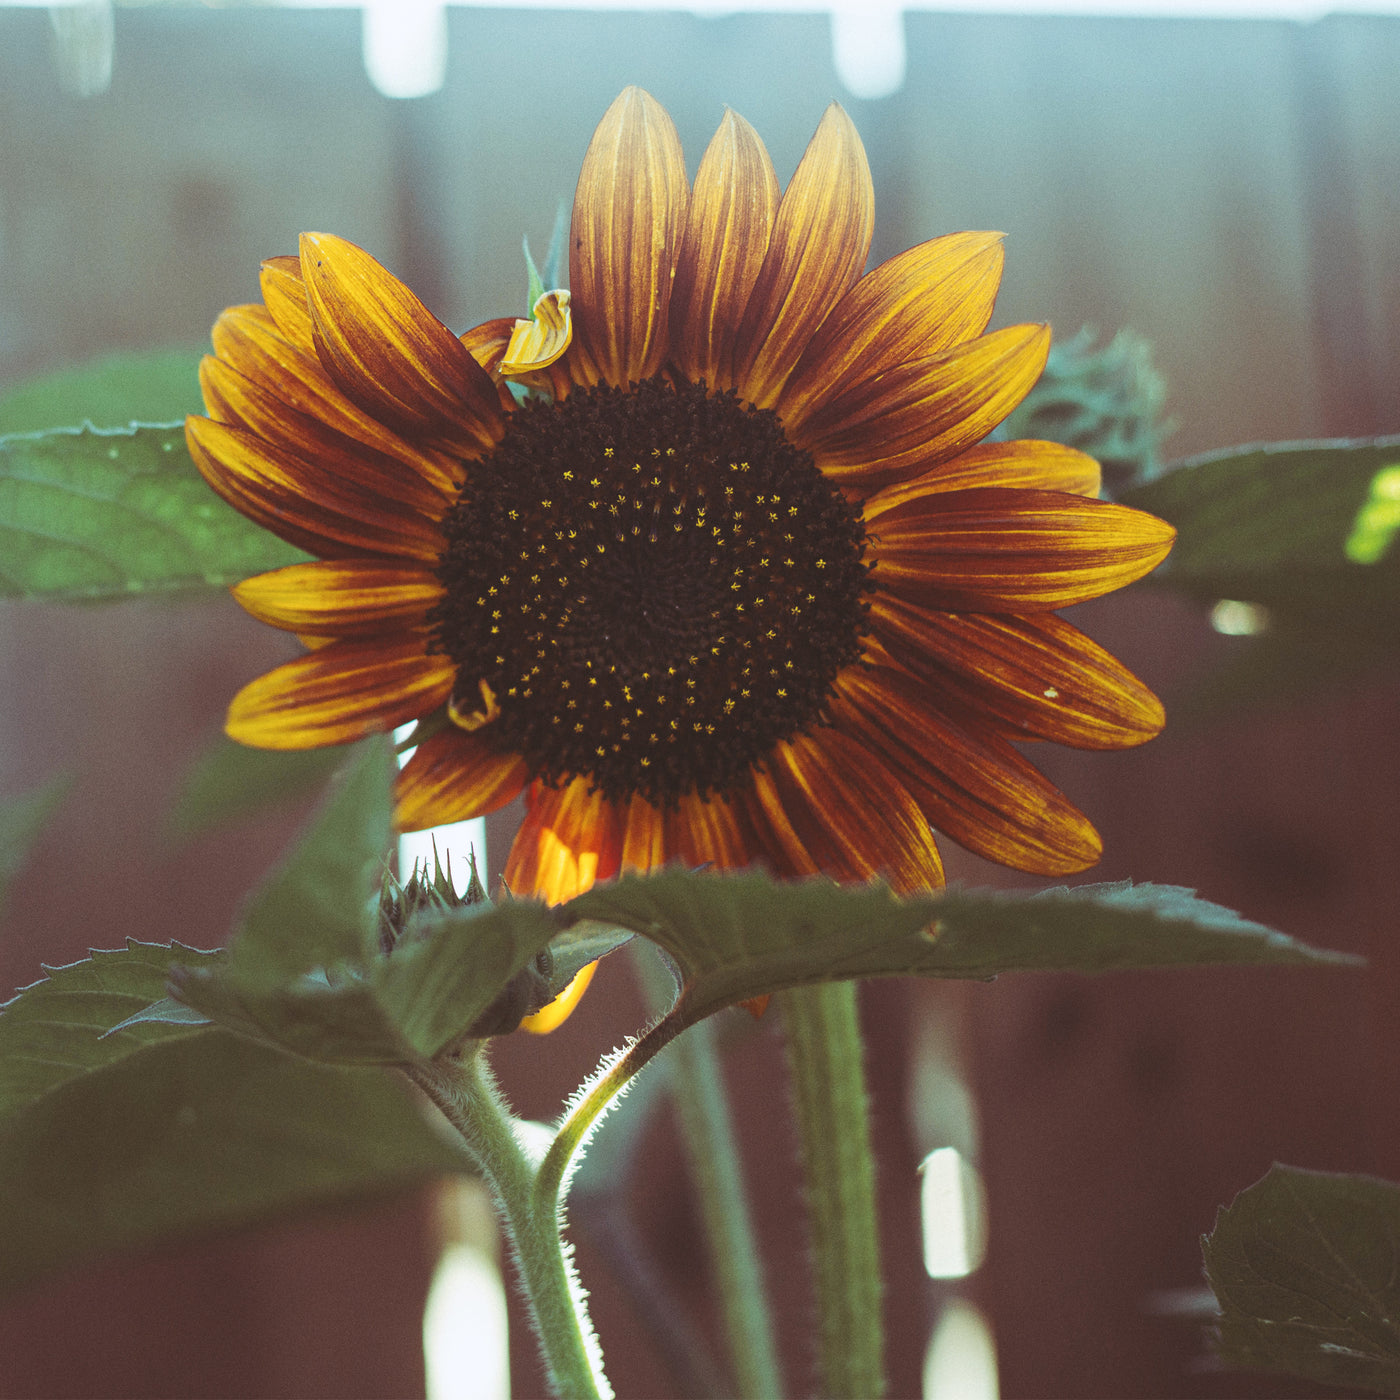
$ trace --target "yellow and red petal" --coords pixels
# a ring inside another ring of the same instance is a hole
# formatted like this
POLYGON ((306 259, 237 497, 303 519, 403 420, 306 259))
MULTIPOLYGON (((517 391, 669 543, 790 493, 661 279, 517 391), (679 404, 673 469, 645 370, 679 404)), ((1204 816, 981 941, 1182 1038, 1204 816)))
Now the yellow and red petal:
POLYGON ((421 742, 397 777, 395 824, 402 830, 419 830, 489 814, 512 801, 529 783, 529 770, 518 754, 498 751, 481 737, 449 726, 421 742))
POLYGON ((279 452, 250 431, 205 418, 191 417, 186 421, 186 438, 193 460, 213 489, 234 507, 285 540, 328 558, 363 553, 435 563, 444 546, 438 523, 427 515, 337 470, 338 462, 312 462, 279 452))
POLYGON ((260 283, 266 308, 284 339, 307 355, 315 355, 313 323, 305 283, 301 272, 300 259, 293 254, 266 259, 261 266, 260 283))
POLYGON ((943 611, 1049 611, 1081 602, 1125 586, 1151 571, 1167 555, 1176 532, 1160 519, 1129 507, 1063 493, 986 487, 916 497, 883 510, 868 502, 866 511, 876 587, 920 606, 943 611))
POLYGON ((1051 340, 1048 326, 1023 325, 1005 328, 941 353, 897 366, 872 379, 857 380, 841 393, 822 399, 791 434, 796 444, 811 451, 823 473, 845 488, 868 492, 918 473, 976 444, 1017 405, 1041 375, 1051 340))
POLYGON ((603 382, 620 387, 655 374, 666 358, 669 301, 686 218, 688 187, 681 144, 667 111, 643 90, 630 86, 611 104, 595 132, 583 162, 573 206, 570 266, 574 340, 565 362, 577 383, 603 382))
MULTIPOLYGON (((213 343, 218 359, 264 390, 276 401, 313 417, 332 428, 404 463, 448 497, 461 485, 462 467, 458 459, 410 443, 352 403, 327 375, 313 352, 303 351, 287 340, 264 307, 232 307, 221 315, 213 330, 213 343)), ((205 399, 211 416, 258 430, 258 422, 241 413, 236 402, 211 397, 206 385, 205 399)))
POLYGON ((450 484, 425 463, 385 453, 374 439, 384 435, 376 433, 367 441, 355 432, 334 427, 315 414, 301 411, 283 400, 263 381, 248 378, 223 359, 206 356, 201 364, 200 381, 206 404, 219 421, 248 430, 266 445, 267 449, 295 475, 295 463, 335 463, 339 475, 388 500, 395 500, 432 520, 443 517, 455 494, 450 484))
POLYGON ((349 743, 426 715, 446 701, 456 677, 456 665, 445 657, 426 653, 426 636, 418 634, 391 641, 340 640, 269 672, 243 687, 230 705, 225 728, 231 738, 253 747, 294 750, 349 743))
POLYGON ((619 814, 620 832, 620 869, 624 872, 644 872, 664 866, 668 857, 665 828, 665 814, 639 794, 634 794, 625 809, 619 814))
POLYGON ((589 792, 590 780, 580 776, 555 789, 537 780, 527 791, 527 812, 508 858, 504 874, 506 884, 515 896, 540 898, 551 904, 561 903, 589 889, 596 880, 613 878, 620 868, 622 840, 621 813, 597 791, 589 792))
POLYGON ((931 703, 919 681, 890 667, 851 667, 838 678, 829 708, 836 727, 883 757, 902 779, 931 823, 968 849, 1006 866, 1039 874, 1060 875, 1085 869, 1098 860, 1102 845, 1092 825, 1041 773, 997 735, 961 726, 931 703))
POLYGON ((245 610, 258 619, 283 630, 320 636, 365 636, 388 630, 402 631, 420 622, 442 595, 442 587, 431 572, 420 567, 391 564, 373 560, 335 560, 294 565, 250 578, 232 587, 233 596, 245 610))
POLYGON ((351 399, 399 429, 451 441, 468 451, 488 449, 499 440, 504 426, 497 388, 454 334, 431 314, 415 294, 358 246, 332 235, 309 233, 301 235, 300 256, 313 319, 316 354, 333 380, 351 399))
POLYGON ((769 849, 781 852, 786 868, 778 873, 808 874, 822 872, 845 881, 864 881, 878 877, 887 879, 896 891, 906 894, 938 888, 943 884, 942 862, 926 817, 905 783, 868 745, 830 727, 780 742, 765 762, 766 771, 755 775, 751 809, 769 838, 769 849))
POLYGON ((790 430, 796 433, 814 408, 859 382, 873 379, 902 365, 936 355, 981 335, 992 313, 1004 261, 1001 233, 963 232, 935 239, 896 255, 857 282, 815 332, 774 407, 790 430))
POLYGON ((862 273, 873 235, 874 193, 866 154, 852 121, 837 104, 827 110, 781 200, 767 250, 736 337, 733 382, 741 396, 758 407, 772 407, 817 328, 862 273))
POLYGON ((1016 615, 939 612, 918 607, 888 595, 877 595, 871 606, 869 625, 892 657, 941 696, 973 713, 1001 719, 1013 737, 1047 740, 1084 749, 1118 749, 1142 744, 1159 733, 1166 719, 1160 700, 1128 669, 1071 624, 1052 614, 1016 615))
POLYGON ((693 381, 705 380, 712 389, 732 386, 734 342, 753 286, 763 263, 779 202, 779 184, 766 148, 749 122, 728 110, 703 157, 694 184, 671 297, 669 334, 673 360, 682 374, 693 381))
POLYGON ((866 499, 865 510, 868 517, 911 498, 935 493, 973 489, 982 486, 1055 491, 1097 498, 1101 484, 1101 467, 1095 459, 1076 449, 1052 442, 1026 439, 978 444, 910 479, 886 486, 866 499))
POLYGON ((748 833, 741 813, 732 803, 717 795, 706 798, 690 793, 681 797, 676 806, 664 814, 666 855, 677 857, 690 868, 707 866, 717 870, 741 868, 750 864, 754 858, 752 836, 748 833))

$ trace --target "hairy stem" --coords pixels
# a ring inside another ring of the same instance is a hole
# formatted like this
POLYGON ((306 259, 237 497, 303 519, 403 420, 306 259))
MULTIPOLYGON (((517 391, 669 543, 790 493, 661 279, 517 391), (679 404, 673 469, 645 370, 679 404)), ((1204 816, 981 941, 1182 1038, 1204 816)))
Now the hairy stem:
POLYGON ((777 995, 784 1026, 809 1215, 819 1318, 819 1393, 827 1400, 869 1400, 884 1393, 881 1277, 866 1088, 854 982, 840 982, 790 989, 777 995))
POLYGON ((480 1053, 461 1060, 427 1062, 407 1067, 407 1072, 459 1131, 482 1170, 504 1220, 553 1393, 568 1400, 607 1400, 613 1394, 602 1370, 601 1354, 575 1277, 561 1239, 557 1195, 540 1198, 535 1167, 517 1140, 511 1116, 501 1101, 480 1053))

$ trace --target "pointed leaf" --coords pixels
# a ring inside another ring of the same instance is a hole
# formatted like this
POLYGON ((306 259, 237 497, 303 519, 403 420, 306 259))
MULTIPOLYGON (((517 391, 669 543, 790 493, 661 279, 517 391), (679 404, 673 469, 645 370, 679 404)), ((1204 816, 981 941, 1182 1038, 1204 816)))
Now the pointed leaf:
POLYGON ((1216 1346, 1225 1365, 1237 1369, 1287 1373, 1338 1386, 1363 1388, 1400 1396, 1400 1185, 1367 1177, 1327 1174, 1277 1165, 1218 1214, 1215 1229, 1203 1242, 1207 1275, 1221 1309, 1216 1346))
POLYGON ((752 870, 737 875, 699 874, 673 869, 597 887, 563 906, 565 914, 620 925, 653 940, 675 960, 684 981, 678 1010, 688 1024, 725 1006, 797 985, 856 978, 901 975, 988 979, 1002 972, 1033 969, 1096 971, 1219 962, 1348 963, 1346 956, 1315 950, 1175 888, 1125 883, 1048 890, 1031 896, 999 891, 951 889, 935 897, 898 901, 885 886, 841 887, 819 880, 783 884, 752 870))
POLYGON ((378 932, 372 898, 377 894, 391 831, 393 758, 387 739, 368 740, 344 772, 306 837, 253 898, 231 950, 233 964, 242 981, 271 987, 298 975, 345 960, 358 961, 368 956, 378 932))
POLYGON ((171 349, 109 356, 11 388, 0 400, 0 434, 30 433, 91 423, 101 427, 125 427, 133 423, 170 423, 183 420, 186 415, 205 412, 199 385, 200 350, 171 349))
POLYGON ((240 516, 207 487, 188 456, 182 424, 108 429, 66 429, 0 438, 0 597, 98 600, 223 587, 257 573, 302 561, 308 557, 240 516))
POLYGON ((459 1150, 437 1135, 410 1096, 381 1070, 350 1071, 311 1065, 208 1028, 138 1015, 158 1008, 173 961, 208 970, 225 956, 189 948, 135 943, 53 971, 0 1009, 0 1289, 22 1286, 72 1260, 121 1248, 142 1247, 198 1231, 257 1221, 303 1206, 391 1188, 466 1168, 459 1150))
POLYGON ((169 830, 186 840, 246 818, 266 808, 302 799, 320 788, 346 760, 346 750, 335 747, 296 751, 273 751, 248 747, 220 735, 189 769, 168 820, 169 830))
POLYGON ((31 848, 54 811, 67 793, 69 781, 65 776, 52 779, 29 792, 0 803, 0 907, 2 907, 10 882, 23 866, 31 848))

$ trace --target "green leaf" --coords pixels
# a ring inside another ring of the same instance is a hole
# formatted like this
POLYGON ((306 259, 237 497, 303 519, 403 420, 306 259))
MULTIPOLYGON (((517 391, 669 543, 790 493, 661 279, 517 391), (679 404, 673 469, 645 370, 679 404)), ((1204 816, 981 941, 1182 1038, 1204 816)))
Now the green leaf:
POLYGON ((166 824, 174 836, 188 839, 233 823, 270 807, 302 799, 320 788, 346 760, 346 751, 339 746, 299 751, 274 751, 251 748, 220 735, 189 769, 166 824))
POLYGON ((0 397, 0 435, 41 432, 60 427, 78 427, 87 422, 102 427, 125 427, 133 423, 170 423, 204 411, 198 376, 201 351, 170 349, 108 356, 13 388, 0 397))
POLYGON ((252 899, 230 951, 235 975, 251 985, 272 987, 311 970, 366 959, 377 942, 376 898, 391 835, 392 750, 388 740, 376 739, 361 745, 358 755, 346 768, 307 835, 252 899))
POLYGON ((659 945, 675 961, 683 980, 678 1010, 688 1024, 728 1005, 794 986, 844 979, 902 975, 986 979, 1011 970, 1099 971, 1207 963, 1353 963, 1344 955, 1315 950, 1176 888, 1126 883, 1051 889, 1030 896, 1000 891, 950 889, 937 896, 898 901, 883 885, 843 888, 821 880, 782 884, 754 871, 735 875, 701 874, 672 869, 648 876, 628 876, 585 893, 563 906, 562 913, 630 929, 659 945))
POLYGON ((129 941, 124 951, 94 953, 85 961, 46 970, 46 978, 21 990, 0 1008, 0 1120, 5 1118, 76 1077, 110 1067, 148 1047, 192 1034, 194 1027, 153 1024, 134 1025, 116 1034, 107 1034, 164 996, 170 966, 177 961, 196 968, 218 964, 225 956, 222 951, 207 952, 177 944, 166 946, 129 941))
MULTIPOLYGON (((238 967, 177 969, 172 982, 179 999, 237 1033, 315 1060, 344 1064, 398 1064, 435 1056, 472 1034, 489 1033, 477 1025, 530 969, 534 959, 561 931, 557 915, 538 902, 512 901, 495 906, 472 905, 424 918, 413 925, 412 935, 390 953, 355 967, 341 966, 275 984, 241 978, 238 967)), ((508 1030, 540 1003, 521 1000, 504 1025, 508 1030)))
POLYGON ((308 1064, 209 1028, 154 1020, 114 1030, 128 1014, 159 1003, 172 962, 208 969, 224 956, 182 947, 131 943, 125 951, 102 953, 51 973, 0 1009, 0 1268, 0 1289, 22 1286, 66 1263, 97 1253, 152 1244, 195 1232, 247 1223, 321 1202, 375 1192, 466 1169, 461 1153, 431 1129, 419 1108, 394 1079, 376 1070, 349 1071, 308 1064))
POLYGON ((33 844, 68 791, 69 781, 68 777, 58 777, 25 794, 0 802, 0 907, 4 901, 10 882, 23 866, 33 844))
POLYGON ((63 430, 0 438, 0 597, 95 600, 223 587, 257 573, 304 560, 308 557, 244 518, 216 496, 199 475, 186 449, 182 425, 63 430))
POLYGON ((1400 1396, 1400 1186, 1369 1177, 1328 1174, 1275 1165, 1262 1180, 1244 1191, 1217 1216, 1215 1229, 1203 1242, 1207 1275, 1221 1309, 1216 1346, 1225 1364, 1236 1369, 1287 1373, 1338 1386, 1361 1387, 1400 1396))

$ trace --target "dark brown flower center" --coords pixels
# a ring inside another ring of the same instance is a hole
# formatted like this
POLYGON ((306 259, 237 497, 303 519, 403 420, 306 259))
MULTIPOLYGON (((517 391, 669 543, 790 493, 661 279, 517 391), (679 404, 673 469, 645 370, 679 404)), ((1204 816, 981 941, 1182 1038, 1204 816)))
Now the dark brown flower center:
POLYGON ((491 687, 501 712, 481 733, 493 743, 521 753, 534 772, 552 783, 584 774, 615 803, 638 793, 664 807, 688 792, 728 792, 777 743, 817 721, 837 673, 860 656, 868 587, 863 518, 786 437, 775 414, 742 406, 734 395, 655 378, 624 391, 604 386, 576 391, 559 403, 528 401, 513 415, 502 443, 470 469, 468 482, 444 521, 447 543, 437 571, 447 595, 431 615, 438 645, 461 669, 455 700, 465 712, 481 709, 480 681, 491 687))

